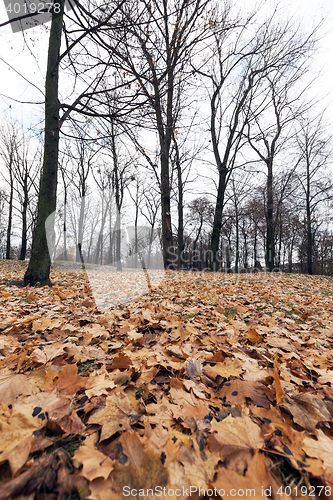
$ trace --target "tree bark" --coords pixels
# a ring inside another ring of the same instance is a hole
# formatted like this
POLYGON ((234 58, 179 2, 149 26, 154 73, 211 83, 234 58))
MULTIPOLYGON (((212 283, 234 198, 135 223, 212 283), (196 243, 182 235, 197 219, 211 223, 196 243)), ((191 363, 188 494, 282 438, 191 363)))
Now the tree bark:
POLYGON ((6 259, 10 259, 11 257, 11 236, 12 224, 13 202, 13 196, 14 190, 13 181, 14 183, 12 172, 12 165, 10 168, 10 188, 9 203, 8 212, 9 210, 7 229, 6 250, 6 259))
POLYGON ((28 179, 28 171, 26 170, 25 174, 23 191, 24 191, 23 201, 22 206, 22 225, 21 244, 21 248, 20 253, 19 260, 25 260, 27 247, 27 212, 29 200, 28 197, 28 185, 27 187, 28 179))
POLYGON ((42 174, 40 189, 38 200, 38 207, 37 224, 33 235, 33 239, 30 262, 24 277, 24 283, 34 285, 38 283, 42 285, 50 285, 50 271, 51 259, 48 249, 45 226, 46 219, 56 210, 57 177, 58 167, 59 137, 59 115, 58 92, 59 63, 64 7, 64 2, 60 2, 60 13, 52 12, 52 21, 49 42, 47 67, 45 89, 45 123, 44 154, 42 174))
POLYGON ((274 229, 273 206, 273 161, 270 157, 266 162, 268 171, 267 178, 267 201, 266 222, 267 226, 266 233, 266 265, 269 271, 272 272, 274 268, 274 259, 275 255, 274 240, 274 229))
POLYGON ((311 189, 310 168, 309 162, 307 157, 306 166, 306 172, 307 176, 306 181, 306 230, 307 238, 306 242, 307 264, 307 271, 309 275, 313 275, 313 238, 312 234, 311 213, 310 190, 311 189))
POLYGON ((177 235, 178 245, 178 252, 179 260, 178 264, 180 269, 186 269, 186 264, 184 260, 184 196, 183 189, 182 172, 179 151, 178 145, 174 136, 174 140, 176 155, 176 161, 178 192, 178 231, 177 235))

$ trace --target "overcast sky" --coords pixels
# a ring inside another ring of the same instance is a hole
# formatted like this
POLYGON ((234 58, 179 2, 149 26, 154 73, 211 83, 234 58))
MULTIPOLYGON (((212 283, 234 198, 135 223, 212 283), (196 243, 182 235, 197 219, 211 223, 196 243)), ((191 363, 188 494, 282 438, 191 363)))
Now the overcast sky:
MULTIPOLYGON (((0 69, 1 73, 0 94, 0 108, 3 113, 11 105, 11 113, 18 119, 25 122, 26 126, 36 123, 42 116, 43 107, 26 104, 21 104, 9 98, 19 101, 34 102, 43 101, 44 80, 50 22, 46 26, 28 30, 23 33, 11 34, 9 26, 0 29, 0 69)), ((291 15, 300 20, 302 25, 310 29, 317 23, 322 20, 320 50, 314 64, 314 73, 321 72, 315 91, 316 96, 326 97, 324 107, 332 107, 331 117, 333 114, 333 59, 331 53, 333 45, 333 2, 326 0, 280 0, 280 10, 283 17, 291 15)), ((4 2, 0 0, 0 23, 7 20, 4 2)), ((264 0, 265 9, 270 10, 274 9, 275 1, 269 0, 264 0)))

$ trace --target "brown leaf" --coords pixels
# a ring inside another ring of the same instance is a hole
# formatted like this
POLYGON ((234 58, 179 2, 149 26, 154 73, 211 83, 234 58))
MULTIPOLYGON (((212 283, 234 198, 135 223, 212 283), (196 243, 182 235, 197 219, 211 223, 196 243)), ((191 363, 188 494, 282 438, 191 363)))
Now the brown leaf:
POLYGON ((134 467, 130 464, 121 465, 121 464, 115 466, 115 470, 112 474, 113 482, 113 488, 118 495, 123 494, 125 484, 130 490, 134 489, 139 490, 155 489, 157 485, 163 488, 162 489, 168 485, 169 477, 168 471, 164 467, 161 461, 160 454, 158 454, 152 449, 148 448, 143 454, 140 468, 134 467))
POLYGON ((294 422, 310 432, 314 432, 318 422, 333 422, 333 417, 330 409, 321 396, 309 393, 301 393, 295 397, 291 403, 282 403, 281 407, 290 412, 293 417, 294 422))
POLYGON ((210 379, 215 380, 219 376, 223 378, 238 377, 242 371, 242 363, 237 359, 232 359, 228 358, 223 362, 217 362, 214 366, 204 365, 203 373, 209 377, 210 379))
POLYGON ((111 368, 114 369, 122 369, 127 368, 132 365, 132 361, 131 360, 128 356, 124 355, 118 355, 120 356, 116 357, 113 358, 111 368))
POLYGON ((135 432, 126 432, 125 430, 122 434, 118 442, 120 442, 122 446, 123 453, 127 458, 132 466, 136 468, 140 468, 142 463, 143 453, 144 446, 135 432))
POLYGON ((15 402, 16 398, 22 395, 30 395, 34 393, 38 392, 38 390, 31 382, 26 375, 22 374, 17 374, 11 370, 7 369, 3 369, 0 374, 0 402, 5 402, 8 404, 12 404, 15 402))
POLYGON ((279 375, 279 367, 278 363, 276 359, 274 359, 274 379, 275 383, 276 399, 277 405, 279 405, 282 401, 284 393, 282 388, 281 385, 279 375))
MULTIPOLYGON (((200 401, 198 405, 194 406, 184 402, 180 408, 178 405, 173 405, 172 412, 175 419, 178 419, 182 426, 193 430, 193 431, 197 430, 197 426, 198 422, 205 419, 205 417, 209 418, 210 414, 209 408, 200 401)), ((209 427, 209 419, 206 425, 206 427, 209 427)))
POLYGON ((333 472, 333 461, 332 444, 332 440, 324 434, 322 430, 317 430, 317 440, 307 437, 303 441, 302 447, 306 454, 310 457, 315 457, 322 460, 325 473, 325 477, 327 476, 329 477, 333 472))
POLYGON ((250 343, 252 344, 261 343, 263 340, 262 336, 258 333, 256 328, 254 326, 250 326, 248 329, 247 333, 247 337, 250 343))
POLYGON ((46 419, 39 419, 34 411, 33 405, 23 405, 15 404, 12 409, 5 409, 0 416, 0 452, 2 452, 0 456, 0 462, 3 463, 8 460, 12 474, 13 475, 25 464, 29 456, 31 450, 34 444, 34 439, 33 432, 39 429, 45 425, 46 419))
POLYGON ((77 449, 74 454, 74 458, 78 460, 83 466, 82 471, 79 473, 90 481, 94 480, 95 478, 102 477, 106 480, 114 468, 112 460, 101 452, 96 449, 95 445, 96 439, 96 435, 92 434, 86 438, 84 445, 77 449))
POLYGON ((244 450, 260 450, 264 445, 264 439, 263 439, 260 427, 254 423, 252 421, 248 416, 234 418, 230 415, 220 422, 212 421, 211 426, 211 433, 207 440, 210 450, 220 449, 220 452, 222 460, 227 456, 235 452, 244 450))
POLYGON ((66 395, 73 395, 80 389, 84 387, 87 383, 87 377, 82 377, 77 374, 78 370, 77 366, 75 365, 66 364, 59 372, 53 370, 49 370, 50 372, 54 371, 53 378, 53 384, 61 394, 66 395))
POLYGON ((218 397, 225 397, 227 402, 233 405, 236 404, 244 404, 247 398, 252 400, 254 404, 265 408, 269 408, 270 404, 263 390, 265 390, 265 386, 259 384, 258 382, 246 381, 238 379, 233 379, 232 381, 226 382, 218 392, 218 397))
POLYGON ((250 497, 256 500, 261 500, 269 495, 271 483, 265 464, 265 459, 264 454, 256 453, 253 458, 249 462, 245 476, 238 474, 232 470, 219 467, 216 480, 213 485, 223 498, 230 497, 237 499, 244 498, 237 492, 247 492, 250 497), (266 489, 267 495, 263 494, 266 489))
POLYGON ((111 436, 119 431, 130 430, 133 423, 137 421, 140 416, 134 409, 128 398, 124 397, 114 396, 108 396, 106 399, 106 403, 105 407, 101 408, 90 416, 88 423, 91 424, 95 423, 102 425, 101 438, 100 436, 101 441, 111 436))
POLYGON ((178 454, 178 460, 183 464, 185 471, 185 475, 187 478, 189 483, 195 487, 199 488, 208 489, 208 485, 212 483, 215 472, 215 468, 220 458, 217 453, 207 451, 205 455, 205 461, 201 456, 199 448, 195 440, 193 443, 193 448, 189 448, 185 446, 181 447, 178 454))

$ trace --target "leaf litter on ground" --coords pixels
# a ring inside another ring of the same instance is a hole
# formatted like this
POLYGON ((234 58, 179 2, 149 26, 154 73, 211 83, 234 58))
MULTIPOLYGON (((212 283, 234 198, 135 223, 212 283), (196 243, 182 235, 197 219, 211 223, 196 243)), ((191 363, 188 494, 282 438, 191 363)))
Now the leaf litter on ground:
POLYGON ((253 490, 252 498, 263 498, 269 494, 271 498, 306 497, 332 499, 333 477, 333 280, 327 277, 281 274, 231 275, 189 272, 168 272, 160 285, 132 302, 101 311, 96 307, 86 274, 68 272, 65 267, 52 271, 53 287, 19 287, 25 268, 25 264, 1 260, 0 295, 0 499, 24 498, 49 500, 74 498, 103 500, 124 498, 124 490, 132 498, 160 498, 158 486, 167 498, 201 498, 204 490, 216 498, 243 498, 245 490, 253 490))

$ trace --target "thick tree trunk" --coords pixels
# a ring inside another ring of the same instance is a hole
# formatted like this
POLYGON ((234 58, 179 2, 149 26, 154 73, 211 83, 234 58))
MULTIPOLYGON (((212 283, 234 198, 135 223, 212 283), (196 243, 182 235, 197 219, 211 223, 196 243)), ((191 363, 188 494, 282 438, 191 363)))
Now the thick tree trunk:
POLYGON ((220 237, 220 233, 222 225, 223 208, 224 202, 224 198, 226 186, 226 171, 219 175, 219 182, 216 203, 214 217, 212 233, 211 240, 211 254, 212 258, 211 263, 211 271, 218 271, 219 268, 218 255, 220 237))
POLYGON ((52 13, 52 21, 49 42, 48 57, 45 90, 45 125, 44 154, 42 174, 40 189, 38 200, 38 207, 37 224, 33 235, 33 239, 30 262, 24 277, 24 283, 34 285, 39 282, 42 285, 50 285, 50 268, 51 262, 47 242, 45 226, 46 218, 56 210, 57 177, 58 165, 59 135, 59 119, 58 88, 59 60, 61 41, 64 4, 62 1, 59 14, 52 13))
POLYGON ((178 265, 180 269, 186 269, 186 263, 184 259, 184 200, 183 185, 181 164, 178 145, 174 135, 174 140, 176 155, 177 182, 178 192, 178 231, 177 235, 178 249, 178 265))
POLYGON ((122 271, 121 252, 121 221, 120 210, 117 210, 116 223, 116 255, 117 271, 122 271))
POLYGON ((162 245, 164 268, 167 269, 174 269, 176 262, 174 261, 173 242, 171 223, 170 189, 169 176, 169 161, 168 154, 163 151, 161 154, 161 204, 162 226, 162 245))

